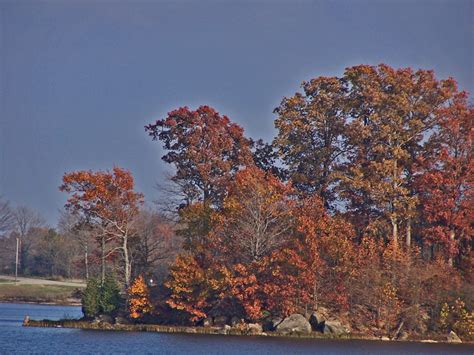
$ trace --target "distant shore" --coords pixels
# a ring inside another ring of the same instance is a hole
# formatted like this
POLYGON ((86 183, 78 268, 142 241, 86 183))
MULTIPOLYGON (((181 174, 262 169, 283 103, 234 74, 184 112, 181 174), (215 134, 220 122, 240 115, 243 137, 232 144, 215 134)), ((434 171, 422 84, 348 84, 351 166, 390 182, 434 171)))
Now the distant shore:
POLYGON ((0 275, 0 302, 5 303, 23 303, 53 305, 72 305, 76 306, 81 304, 77 292, 81 288, 85 287, 85 283, 70 280, 66 281, 59 281, 42 279, 19 277, 18 282, 11 276, 0 275))

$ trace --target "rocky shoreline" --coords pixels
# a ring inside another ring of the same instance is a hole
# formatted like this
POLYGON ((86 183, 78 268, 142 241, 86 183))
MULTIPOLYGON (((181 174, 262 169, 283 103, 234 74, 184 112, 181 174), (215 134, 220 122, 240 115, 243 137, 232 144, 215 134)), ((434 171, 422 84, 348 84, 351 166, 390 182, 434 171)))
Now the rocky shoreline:
POLYGON ((70 328, 92 330, 123 331, 192 334, 244 336, 285 337, 307 339, 327 339, 350 340, 388 341, 407 342, 438 343, 450 343, 455 344, 462 343, 458 337, 452 334, 443 339, 391 339, 387 337, 383 337, 367 336, 362 334, 346 333, 339 334, 310 331, 311 332, 299 331, 293 328, 292 331, 283 331, 277 329, 273 331, 263 331, 260 325, 247 324, 240 326, 232 326, 228 325, 220 326, 183 326, 152 324, 125 324, 111 321, 106 318, 102 319, 88 320, 81 319, 77 320, 66 319, 54 321, 55 320, 32 320, 26 315, 22 326, 32 327, 70 328))

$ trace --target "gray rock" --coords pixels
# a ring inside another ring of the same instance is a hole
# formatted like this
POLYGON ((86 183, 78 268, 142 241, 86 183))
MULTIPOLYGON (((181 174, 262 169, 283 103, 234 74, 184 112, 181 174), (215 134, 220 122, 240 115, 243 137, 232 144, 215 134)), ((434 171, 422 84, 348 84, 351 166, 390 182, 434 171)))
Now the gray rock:
POLYGON ((337 336, 348 333, 348 330, 342 325, 340 321, 335 320, 331 320, 329 321, 325 321, 324 324, 323 333, 329 335, 333 335, 337 336))
POLYGON ((311 325, 308 321, 303 315, 299 314, 293 314, 283 320, 276 328, 277 331, 284 334, 299 333, 311 333, 311 325))
POLYGON ((256 323, 248 323, 247 326, 248 334, 252 334, 254 335, 261 334, 263 330, 261 325, 256 323))
POLYGON ((450 343, 462 343, 462 341, 459 337, 454 331, 450 331, 450 332, 447 336, 447 341, 450 343))
POLYGON ((324 323, 326 320, 326 318, 321 312, 315 311, 310 314, 309 318, 309 322, 311 325, 313 331, 320 331, 322 332, 324 328, 324 323))

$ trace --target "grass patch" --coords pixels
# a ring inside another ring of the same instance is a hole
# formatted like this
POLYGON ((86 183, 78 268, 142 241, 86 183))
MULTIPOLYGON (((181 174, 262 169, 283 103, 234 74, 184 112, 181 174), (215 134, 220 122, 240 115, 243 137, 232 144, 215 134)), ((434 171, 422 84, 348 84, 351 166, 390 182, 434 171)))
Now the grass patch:
POLYGON ((5 301, 35 302, 40 302, 63 303, 67 302, 67 299, 74 297, 74 294, 77 289, 76 287, 68 286, 46 285, 19 285, 0 283, 0 300, 5 301))
POLYGON ((8 279, 0 278, 0 284, 5 283, 14 283, 14 281, 8 279))

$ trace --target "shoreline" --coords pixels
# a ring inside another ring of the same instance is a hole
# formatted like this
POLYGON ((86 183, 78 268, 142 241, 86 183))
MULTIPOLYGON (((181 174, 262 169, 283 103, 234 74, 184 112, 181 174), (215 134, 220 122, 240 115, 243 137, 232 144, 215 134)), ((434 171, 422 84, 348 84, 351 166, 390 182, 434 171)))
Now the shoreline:
POLYGON ((348 334, 339 336, 327 335, 315 332, 309 333, 297 333, 285 334, 273 331, 256 334, 234 328, 208 327, 182 326, 177 326, 153 324, 113 324, 101 322, 94 322, 83 320, 60 320, 56 321, 48 320, 25 320, 22 326, 27 327, 71 328, 77 329, 92 330, 121 331, 136 332, 149 332, 166 333, 189 334, 216 335, 241 336, 273 337, 282 338, 305 339, 336 340, 346 340, 388 342, 430 343, 435 344, 466 345, 474 345, 473 341, 464 341, 461 343, 455 343, 440 339, 410 339, 402 340, 365 336, 361 334, 348 334))
POLYGON ((72 301, 55 301, 33 300, 28 300, 8 299, 0 299, 0 303, 11 304, 27 304, 38 305, 59 306, 76 306, 81 307, 81 303, 79 299, 72 301))

